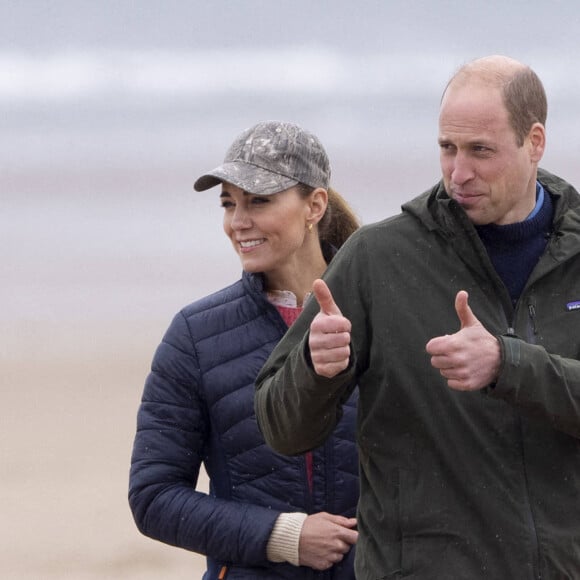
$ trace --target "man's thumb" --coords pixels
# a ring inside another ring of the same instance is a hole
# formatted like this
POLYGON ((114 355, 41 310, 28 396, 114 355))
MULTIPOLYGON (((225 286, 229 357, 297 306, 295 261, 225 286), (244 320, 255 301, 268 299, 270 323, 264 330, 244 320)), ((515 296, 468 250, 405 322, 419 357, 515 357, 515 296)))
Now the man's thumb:
POLYGON ((478 319, 476 317, 468 304, 468 292, 462 290, 457 293, 455 301, 455 307, 462 329, 466 327, 480 324, 478 319))
POLYGON ((329 315, 342 315, 340 310, 334 301, 333 297, 326 283, 320 279, 316 279, 313 284, 313 293, 320 306, 322 313, 329 315))

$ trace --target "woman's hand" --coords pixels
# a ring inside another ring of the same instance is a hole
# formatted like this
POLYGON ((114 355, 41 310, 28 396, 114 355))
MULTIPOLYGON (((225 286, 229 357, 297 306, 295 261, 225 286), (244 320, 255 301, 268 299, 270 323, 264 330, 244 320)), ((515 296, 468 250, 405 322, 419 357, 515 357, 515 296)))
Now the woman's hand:
POLYGON ((309 516, 305 519, 299 539, 299 557, 300 565, 307 566, 319 570, 326 570, 342 560, 351 547, 358 540, 358 532, 354 529, 357 523, 356 518, 346 518, 342 516, 330 514, 325 511, 309 516))

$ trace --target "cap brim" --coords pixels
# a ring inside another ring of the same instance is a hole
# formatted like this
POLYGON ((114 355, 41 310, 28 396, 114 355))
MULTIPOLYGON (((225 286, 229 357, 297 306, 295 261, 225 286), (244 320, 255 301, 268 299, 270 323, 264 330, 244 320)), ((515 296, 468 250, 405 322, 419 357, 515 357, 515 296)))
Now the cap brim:
POLYGON ((199 177, 194 184, 195 191, 203 191, 213 187, 223 182, 227 182, 232 184, 247 192, 258 195, 270 195, 290 188, 298 184, 297 180, 278 174, 249 163, 241 161, 235 161, 222 164, 210 172, 199 177))

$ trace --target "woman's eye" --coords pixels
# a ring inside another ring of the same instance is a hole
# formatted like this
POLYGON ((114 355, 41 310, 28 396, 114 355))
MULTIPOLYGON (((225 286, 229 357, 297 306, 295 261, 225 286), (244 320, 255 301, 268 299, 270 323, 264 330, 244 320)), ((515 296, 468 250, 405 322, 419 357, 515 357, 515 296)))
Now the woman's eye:
POLYGON ((222 208, 227 209, 233 207, 234 205, 231 201, 227 201, 223 200, 220 205, 221 205, 222 208))
POLYGON ((252 203, 255 204, 260 204, 269 203, 270 200, 266 197, 256 197, 252 198, 252 203))

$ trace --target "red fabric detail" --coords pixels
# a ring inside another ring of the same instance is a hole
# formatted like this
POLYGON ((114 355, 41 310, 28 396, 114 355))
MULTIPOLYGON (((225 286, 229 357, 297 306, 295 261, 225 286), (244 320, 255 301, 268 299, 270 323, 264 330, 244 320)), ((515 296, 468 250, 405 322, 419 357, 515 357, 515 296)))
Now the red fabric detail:
POLYGON ((279 305, 275 305, 284 320, 288 326, 292 325, 298 317, 302 311, 302 307, 290 307, 279 305))
POLYGON ((313 453, 310 451, 305 454, 306 467, 308 486, 311 495, 313 491, 313 453))

